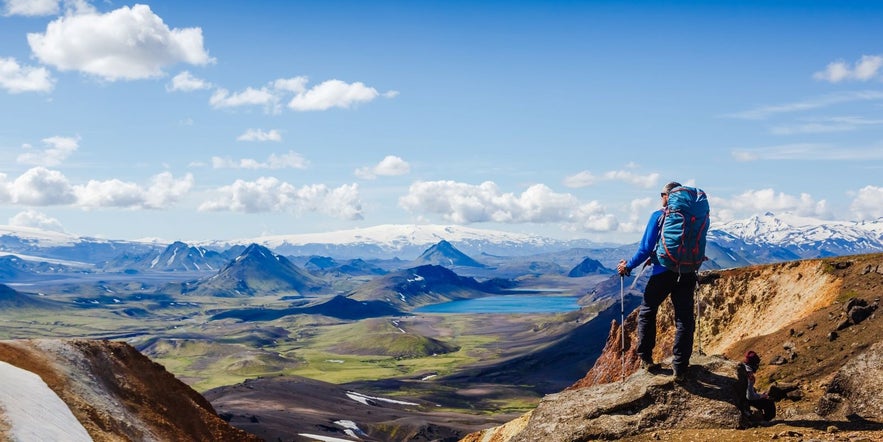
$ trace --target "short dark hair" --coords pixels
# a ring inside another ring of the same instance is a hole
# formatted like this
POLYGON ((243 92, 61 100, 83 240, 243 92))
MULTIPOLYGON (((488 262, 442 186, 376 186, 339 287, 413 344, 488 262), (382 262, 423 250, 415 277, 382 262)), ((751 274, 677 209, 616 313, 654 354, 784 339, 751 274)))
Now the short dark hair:
POLYGON ((757 353, 753 351, 748 351, 745 356, 744 362, 754 367, 758 366, 761 360, 760 356, 757 353))
POLYGON ((681 184, 677 182, 673 181, 666 184, 663 188, 662 193, 666 194, 666 195, 670 193, 670 191, 677 187, 681 187, 681 184))

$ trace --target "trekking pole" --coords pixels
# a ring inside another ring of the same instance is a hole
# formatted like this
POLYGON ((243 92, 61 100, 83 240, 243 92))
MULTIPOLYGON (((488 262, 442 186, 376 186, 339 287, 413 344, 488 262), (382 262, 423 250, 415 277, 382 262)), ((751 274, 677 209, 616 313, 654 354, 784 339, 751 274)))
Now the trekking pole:
POLYGON ((701 321, 702 312, 701 307, 701 302, 699 294, 699 288, 700 286, 699 281, 698 274, 697 272, 696 283, 694 293, 696 294, 695 298, 697 314, 697 329, 696 333, 698 336, 697 342, 698 348, 697 354, 701 355, 705 355, 702 351, 702 344, 701 321))
POLYGON ((620 292, 621 310, 621 363, 622 381, 624 384, 625 378, 625 335, 624 312, 624 276, 620 275, 621 288, 620 292))

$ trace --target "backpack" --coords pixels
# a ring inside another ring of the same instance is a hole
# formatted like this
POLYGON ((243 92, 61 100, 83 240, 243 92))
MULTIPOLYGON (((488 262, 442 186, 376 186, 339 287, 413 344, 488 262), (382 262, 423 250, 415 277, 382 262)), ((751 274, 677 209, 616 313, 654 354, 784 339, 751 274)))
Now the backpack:
POLYGON ((655 253, 659 263, 669 269, 678 273, 689 273, 697 271, 705 260, 706 237, 709 226, 709 205, 705 192, 697 188, 682 186, 673 189, 669 192, 668 203, 660 222, 660 237, 656 246, 655 253))

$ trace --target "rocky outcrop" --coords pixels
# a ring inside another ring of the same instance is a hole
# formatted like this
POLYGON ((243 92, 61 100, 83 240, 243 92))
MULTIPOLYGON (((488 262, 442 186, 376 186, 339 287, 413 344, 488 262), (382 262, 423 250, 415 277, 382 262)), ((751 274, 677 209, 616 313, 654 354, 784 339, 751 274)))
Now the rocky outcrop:
POLYGON ((623 381, 597 385, 591 388, 572 388, 560 393, 546 396, 534 411, 520 419, 493 429, 471 435, 463 440, 469 442, 528 442, 532 441, 567 442, 623 438, 662 429, 739 428, 744 425, 741 414, 734 404, 734 391, 736 364, 722 357, 695 357, 690 379, 682 383, 675 382, 670 370, 654 374, 642 370, 631 375, 623 381))
POLYGON ((846 416, 858 415, 865 419, 883 419, 883 341, 875 344, 843 366, 835 375, 827 387, 824 396, 819 400, 818 413, 823 416, 838 415, 846 416))
POLYGON ((0 360, 36 375, 64 402, 91 438, 96 441, 259 441, 256 437, 233 427, 219 417, 210 403, 198 393, 127 344, 121 342, 76 340, 71 341, 51 340, 19 340, 15 341, 0 341, 0 360))
POLYGON ((697 325, 692 362, 698 378, 681 385, 671 383, 670 357, 674 333, 673 314, 670 302, 663 302, 657 318, 657 341, 653 360, 665 362, 656 377, 641 369, 634 350, 636 311, 626 317, 623 329, 613 320, 603 352, 585 377, 563 392, 545 397, 536 409, 517 420, 466 437, 467 442, 550 441, 571 441, 622 438, 639 435, 640 440, 657 439, 660 433, 678 440, 711 440, 715 437, 700 431, 736 432, 731 440, 755 440, 758 434, 739 433, 741 427, 751 425, 734 407, 735 364, 749 348, 764 356, 756 387, 778 400, 775 439, 782 434, 800 434, 807 425, 836 432, 838 428, 850 428, 857 439, 870 434, 875 441, 883 429, 883 345, 883 323, 878 316, 879 294, 883 288, 879 262, 882 255, 862 255, 703 272, 696 295, 697 325))

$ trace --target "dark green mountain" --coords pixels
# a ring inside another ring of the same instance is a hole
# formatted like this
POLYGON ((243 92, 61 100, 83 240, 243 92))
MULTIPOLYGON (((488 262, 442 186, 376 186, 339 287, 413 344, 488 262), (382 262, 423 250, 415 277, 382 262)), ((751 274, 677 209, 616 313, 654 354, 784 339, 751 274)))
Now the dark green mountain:
POLYGON ((599 261, 586 257, 583 261, 572 269, 568 274, 569 277, 580 277, 590 275, 601 275, 614 273, 614 271, 603 266, 599 261))
POLYGON ((485 265, 478 262, 460 251, 447 241, 443 240, 424 251, 414 262, 419 265, 432 264, 450 268, 459 266, 472 267, 485 267, 485 265))
POLYGON ((368 318, 387 316, 400 316, 402 312, 394 308, 388 303, 380 301, 357 301, 338 294, 330 299, 311 305, 300 307, 292 307, 284 309, 277 309, 255 308, 230 310, 215 315, 210 319, 215 320, 230 318, 239 319, 245 321, 271 321, 285 316, 299 314, 315 314, 349 320, 358 320, 368 318))
POLYGON ((5 309, 25 309, 29 308, 44 309, 54 309, 64 307, 60 304, 53 301, 42 299, 37 296, 19 292, 4 284, 0 284, 0 308, 5 309))
POLYGON ((288 296, 319 292, 326 287, 326 283, 310 274, 283 256, 275 254, 265 247, 252 243, 238 256, 221 269, 216 275, 190 284, 186 284, 181 293, 228 297, 276 294, 288 296))
POLYGON ((470 277, 463 277, 444 267, 436 265, 424 265, 391 273, 377 278, 361 286, 349 294, 350 298, 363 301, 379 300, 387 302, 400 309, 407 309, 419 306, 444 302, 459 299, 470 299, 502 293, 506 289, 514 285, 511 281, 496 279, 484 282, 479 282, 470 277))

